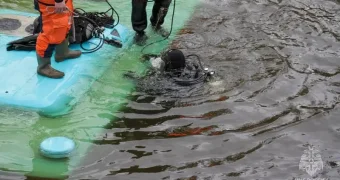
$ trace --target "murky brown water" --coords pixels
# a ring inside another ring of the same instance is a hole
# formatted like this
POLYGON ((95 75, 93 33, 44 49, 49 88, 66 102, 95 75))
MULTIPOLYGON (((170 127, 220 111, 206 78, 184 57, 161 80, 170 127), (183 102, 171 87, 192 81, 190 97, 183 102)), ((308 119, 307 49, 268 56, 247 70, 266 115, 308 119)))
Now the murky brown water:
POLYGON ((165 91, 160 95, 148 95, 148 92, 157 91, 157 87, 145 89, 150 86, 142 86, 140 90, 131 95, 131 100, 117 116, 121 119, 107 126, 107 131, 96 143, 83 166, 73 173, 70 179, 137 179, 190 180, 245 179, 292 180, 312 177, 304 170, 299 169, 300 159, 311 144, 320 151, 320 157, 306 163, 308 164, 319 163, 323 169, 316 172, 314 178, 339 179, 340 149, 339 139, 340 135, 339 111, 340 75, 339 77, 340 56, 340 5, 337 1, 315 0, 205 0, 201 7, 197 9, 194 18, 173 44, 188 54, 195 53, 200 55, 204 64, 215 70, 222 81, 212 82, 203 86, 185 87, 176 87, 177 91, 165 91))
POLYGON ((172 46, 183 50, 186 54, 197 53, 202 57, 204 64, 216 70, 218 75, 224 81, 211 83, 199 88, 178 88, 178 92, 167 92, 171 97, 163 95, 149 96, 142 92, 137 93, 120 115, 120 121, 114 123, 108 128, 105 140, 99 141, 93 152, 93 160, 87 163, 94 163, 79 171, 74 177, 103 177, 103 179, 268 179, 287 179, 312 178, 306 171, 299 169, 300 159, 309 145, 314 145, 319 150, 323 169, 315 174, 314 178, 339 179, 339 133, 338 112, 340 76, 338 76, 340 63, 339 52, 340 44, 338 40, 340 34, 339 21, 340 4, 333 1, 304 1, 288 0, 284 1, 250 0, 211 0, 205 2, 196 12, 195 16, 172 46), (100 153, 101 162, 96 162, 100 153))

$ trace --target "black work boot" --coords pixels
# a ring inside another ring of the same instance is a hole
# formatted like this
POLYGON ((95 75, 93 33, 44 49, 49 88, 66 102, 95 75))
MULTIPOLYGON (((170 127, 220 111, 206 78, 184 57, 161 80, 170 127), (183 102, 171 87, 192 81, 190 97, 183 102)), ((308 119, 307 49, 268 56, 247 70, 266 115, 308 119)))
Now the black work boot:
POLYGON ((38 74, 43 76, 55 79, 59 79, 63 77, 65 74, 62 72, 55 69, 51 66, 51 59, 49 58, 44 58, 40 57, 37 53, 36 57, 37 56, 38 65, 37 72, 38 74))
POLYGON ((78 50, 74 51, 70 50, 68 46, 68 36, 62 43, 56 46, 55 61, 57 62, 61 62, 68 59, 72 59, 80 57, 80 56, 82 53, 82 52, 78 50))
POLYGON ((170 33, 161 26, 152 26, 153 31, 158 34, 162 36, 162 37, 166 37, 170 35, 170 33))
POLYGON ((135 44, 140 45, 138 46, 142 46, 145 45, 146 41, 148 38, 145 34, 144 32, 140 33, 136 32, 135 37, 134 35, 134 40, 135 44))

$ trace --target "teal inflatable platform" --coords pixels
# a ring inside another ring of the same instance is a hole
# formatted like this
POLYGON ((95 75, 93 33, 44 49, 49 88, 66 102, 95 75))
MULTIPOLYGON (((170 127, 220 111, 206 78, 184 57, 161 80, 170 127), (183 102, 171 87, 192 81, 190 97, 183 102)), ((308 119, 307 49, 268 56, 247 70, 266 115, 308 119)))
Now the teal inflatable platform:
MULTIPOLYGON (((60 63, 56 63, 53 56, 51 60, 53 67, 65 73, 64 79, 51 79, 38 75, 36 71, 37 63, 35 51, 6 51, 7 43, 31 35, 26 29, 33 24, 34 19, 39 16, 37 14, 20 12, 6 9, 0 9, 0 21, 6 19, 16 19, 20 21, 20 27, 15 27, 15 29, 6 29, 7 23, 0 25, 0 106, 10 106, 37 111, 43 114, 51 116, 61 115, 69 112, 83 94, 89 89, 91 85, 98 77, 102 75, 109 65, 121 51, 129 46, 131 41, 131 31, 119 23, 114 29, 105 29, 104 34, 106 38, 120 40, 123 45, 122 49, 105 43, 102 48, 97 51, 92 53, 84 54, 79 58, 72 60, 68 60, 60 63)), ((97 38, 93 38, 83 44, 83 48, 90 49, 95 48, 101 41, 97 38)), ((77 44, 71 44, 69 48, 85 51, 77 44)))

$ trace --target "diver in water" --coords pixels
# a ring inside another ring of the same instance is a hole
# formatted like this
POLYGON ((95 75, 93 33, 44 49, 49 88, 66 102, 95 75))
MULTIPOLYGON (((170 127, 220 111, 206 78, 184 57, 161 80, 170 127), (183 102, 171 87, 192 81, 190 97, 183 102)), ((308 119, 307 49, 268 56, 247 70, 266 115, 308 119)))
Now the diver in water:
POLYGON ((142 57, 142 61, 146 61, 150 63, 151 67, 150 72, 149 70, 149 75, 156 74, 166 78, 171 81, 181 86, 188 86, 196 84, 207 81, 214 75, 214 71, 209 71, 209 68, 204 68, 198 55, 193 54, 185 56, 181 50, 175 49, 171 49, 164 52, 159 55, 151 54, 147 54, 142 57), (190 60, 192 59, 188 57, 195 57, 196 61, 190 60))
MULTIPOLYGON (((147 26, 147 15, 146 8, 148 1, 149 0, 132 0, 132 13, 131 18, 133 30, 137 32, 136 33, 134 39, 135 43, 140 46, 144 45, 148 37, 145 34, 145 30, 147 26)), ((164 37, 168 36, 169 34, 162 26, 172 0, 154 0, 154 5, 152 11, 152 15, 150 19, 152 27, 153 30, 157 33, 164 37)))

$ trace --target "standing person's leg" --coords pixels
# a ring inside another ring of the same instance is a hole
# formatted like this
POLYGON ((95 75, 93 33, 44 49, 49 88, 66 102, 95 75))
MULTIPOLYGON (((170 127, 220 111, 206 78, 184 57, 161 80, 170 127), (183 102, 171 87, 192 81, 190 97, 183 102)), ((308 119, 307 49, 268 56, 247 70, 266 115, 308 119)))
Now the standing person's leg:
POLYGON ((165 20, 165 18, 168 12, 168 9, 172 1, 173 0, 155 0, 155 3, 153 7, 152 14, 150 20, 154 30, 159 34, 163 36, 164 37, 168 36, 169 34, 162 26, 165 20))
MULTIPOLYGON (((37 10, 38 8, 41 15, 41 31, 38 36, 36 44, 36 51, 37 55, 38 65, 37 71, 40 75, 52 78, 62 78, 64 75, 64 73, 55 69, 51 67, 51 57, 53 52, 58 45, 58 57, 56 57, 56 60, 61 61, 65 58, 75 58, 80 56, 81 52, 79 51, 69 51, 68 46, 68 41, 66 38, 69 31, 71 27, 70 18, 70 13, 67 12, 58 14, 53 12, 54 8, 54 0, 40 0, 40 4, 35 0, 35 4, 37 10)), ((67 5, 70 10, 73 10, 72 0, 67 0, 67 5)))
POLYGON ((134 38, 136 44, 141 45, 143 45, 145 42, 147 38, 144 31, 146 29, 147 25, 147 14, 146 12, 147 0, 132 0, 132 9, 131 20, 134 31, 136 31, 136 34, 134 38))
MULTIPOLYGON (((56 54, 55 58, 57 62, 61 62, 65 59, 70 59, 79 57, 81 55, 81 51, 72 51, 68 49, 68 40, 67 35, 71 28, 71 12, 67 12, 59 14, 53 12, 54 10, 54 0, 40 0, 40 4, 35 0, 35 8, 39 10, 40 14, 40 18, 39 18, 41 26, 41 31, 38 36, 36 45, 36 49, 38 64, 37 73, 43 76, 54 78, 61 78, 66 74, 51 67, 51 58, 54 50, 56 50, 56 54)), ((66 5, 70 11, 73 11, 73 4, 72 0, 67 0, 66 5)))
POLYGON ((40 13, 40 17, 39 19, 41 27, 40 30, 41 30, 37 38, 36 45, 36 54, 38 63, 37 72, 40 75, 52 78, 62 78, 64 75, 64 73, 55 69, 51 66, 51 59, 53 52, 55 48, 55 44, 50 40, 52 32, 53 34, 53 29, 54 25, 53 20, 55 17, 55 15, 47 10, 48 6, 41 4, 44 3, 49 4, 54 2, 49 2, 41 1, 42 3, 39 3, 36 1, 34 1, 35 5, 35 9, 37 9, 40 13))
MULTIPOLYGON (((81 55, 81 51, 78 50, 74 51, 70 50, 69 47, 69 40, 68 35, 71 29, 73 18, 71 13, 69 17, 70 18, 68 23, 67 30, 67 34, 65 39, 60 44, 56 46, 56 50, 55 57, 56 62, 61 62, 68 59, 73 59, 78 57, 81 55)), ((73 7, 73 0, 68 0, 66 4, 66 5, 69 9, 69 11, 73 12, 74 8, 73 7)))

